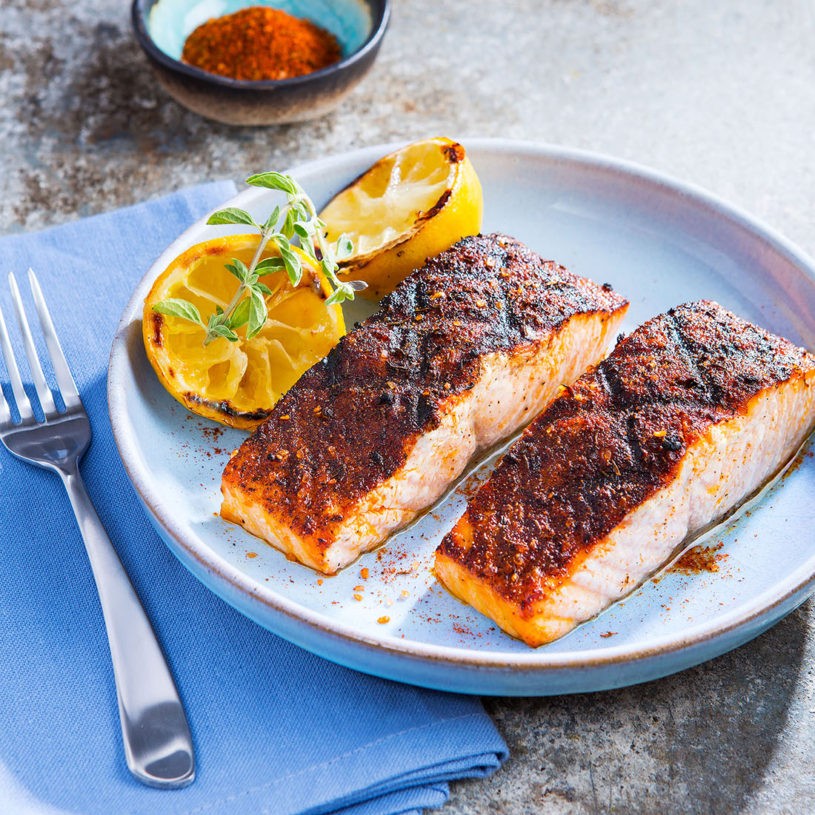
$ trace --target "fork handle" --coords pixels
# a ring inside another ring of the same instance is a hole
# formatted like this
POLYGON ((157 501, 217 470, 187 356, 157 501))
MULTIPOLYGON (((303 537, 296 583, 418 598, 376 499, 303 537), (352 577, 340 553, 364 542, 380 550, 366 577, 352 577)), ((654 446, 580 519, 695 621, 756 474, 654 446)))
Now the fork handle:
POLYGON ((71 468, 60 471, 84 541, 100 599, 112 658, 126 759, 129 768, 136 778, 150 786, 168 788, 185 786, 193 781, 195 775, 194 752, 188 723, 171 674, 144 609, 88 495, 77 463, 71 468))

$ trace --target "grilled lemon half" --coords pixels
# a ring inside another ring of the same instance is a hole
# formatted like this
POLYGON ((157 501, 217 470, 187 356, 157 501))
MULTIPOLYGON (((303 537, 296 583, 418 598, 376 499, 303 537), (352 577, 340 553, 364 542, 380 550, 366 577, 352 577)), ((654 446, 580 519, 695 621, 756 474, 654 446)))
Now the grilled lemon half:
MULTIPOLYGON (((251 429, 264 420, 280 397, 314 364, 326 355, 346 331, 340 306, 324 304, 332 289, 320 270, 301 252, 303 276, 299 285, 293 288, 285 272, 277 272, 261 278, 273 292, 265 297, 269 316, 259 333, 247 341, 245 327, 238 330, 238 342, 219 337, 204 346, 205 329, 180 317, 164 315, 154 311, 153 306, 166 298, 180 298, 195 304, 205 321, 218 307, 225 309, 237 290, 239 283, 224 267, 234 257, 249 265, 258 245, 259 235, 229 235, 197 244, 178 256, 156 280, 144 303, 143 336, 147 356, 161 383, 173 397, 194 413, 233 427, 251 429)), ((277 252, 271 248, 263 257, 273 256, 277 252)))
POLYGON ((333 198, 319 215, 326 225, 328 241, 334 241, 345 232, 354 243, 353 254, 340 263, 341 278, 365 281, 369 287, 359 294, 370 299, 381 299, 412 271, 422 266, 426 260, 447 249, 463 237, 480 233, 484 203, 480 182, 463 146, 447 138, 433 138, 410 144, 381 159, 361 176, 333 198))

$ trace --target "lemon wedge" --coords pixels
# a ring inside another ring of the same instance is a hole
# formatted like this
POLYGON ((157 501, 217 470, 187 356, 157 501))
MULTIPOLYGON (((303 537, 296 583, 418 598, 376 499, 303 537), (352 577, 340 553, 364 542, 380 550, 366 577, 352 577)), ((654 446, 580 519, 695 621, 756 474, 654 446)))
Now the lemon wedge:
POLYGON ((332 199, 318 216, 325 222, 328 241, 334 241, 345 232, 354 243, 353 254, 340 263, 340 278, 364 280, 369 286, 359 294, 370 299, 379 299, 390 292, 404 278, 428 259, 447 249, 463 237, 479 233, 481 228, 483 201, 480 182, 463 146, 447 138, 433 138, 410 144, 383 158, 332 199))
MULTIPOLYGON (((240 284, 224 267, 233 257, 250 264, 260 238, 256 235, 228 235, 195 245, 177 257, 157 279, 145 301, 143 316, 143 337, 147 356, 159 379, 171 395, 193 412, 230 426, 251 429, 266 418, 277 401, 306 370, 326 355, 346 331, 340 305, 325 306, 332 289, 320 270, 298 249, 304 273, 299 286, 293 287, 284 271, 263 276, 262 280, 273 292, 265 297, 269 315, 260 332, 247 341, 245 327, 238 330, 238 342, 219 337, 204 346, 204 329, 182 318, 154 312, 153 305, 168 298, 181 298, 195 305, 205 319, 219 307, 225 310, 240 284)), ((272 248, 263 257, 276 255, 272 248)))

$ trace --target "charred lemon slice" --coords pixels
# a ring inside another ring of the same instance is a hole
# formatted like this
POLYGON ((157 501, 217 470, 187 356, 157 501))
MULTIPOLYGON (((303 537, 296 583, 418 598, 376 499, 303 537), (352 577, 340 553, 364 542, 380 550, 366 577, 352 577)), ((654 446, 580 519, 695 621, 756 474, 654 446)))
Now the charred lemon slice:
MULTIPOLYGON (((218 308, 225 309, 236 292, 239 282, 224 268, 234 257, 249 265, 258 244, 258 235, 231 235, 195 245, 177 257, 157 279, 145 301, 143 316, 143 338, 148 358, 166 390, 192 412, 230 426, 251 429, 266 418, 277 401, 309 367, 325 356, 345 332, 341 308, 337 305, 325 306, 331 289, 324 275, 300 252, 303 271, 301 283, 293 288, 285 272, 275 272, 261 278, 272 292, 265 297, 269 315, 259 333, 247 340, 245 327, 238 329, 239 340, 234 342, 220 336, 204 346, 205 329, 180 317, 157 313, 152 306, 168 298, 180 298, 193 304, 205 319, 218 308)), ((274 256, 274 249, 263 256, 274 256)))
POLYGON ((369 287, 359 294, 370 299, 381 299, 412 271, 465 236, 476 234, 481 230, 483 202, 480 182, 463 146, 447 138, 434 138, 411 144, 383 158, 331 200, 319 216, 326 224, 328 241, 334 241, 345 232, 355 244, 353 254, 341 262, 340 277, 366 281, 369 287))

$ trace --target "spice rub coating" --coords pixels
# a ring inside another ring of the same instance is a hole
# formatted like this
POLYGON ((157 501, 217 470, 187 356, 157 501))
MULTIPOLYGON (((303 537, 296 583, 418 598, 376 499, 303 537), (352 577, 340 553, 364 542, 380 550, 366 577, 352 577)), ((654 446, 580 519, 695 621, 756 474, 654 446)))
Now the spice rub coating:
POLYGON ((449 589, 497 621, 504 629, 534 646, 555 639, 631 590, 664 562, 688 536, 726 515, 757 489, 787 461, 815 425, 815 359, 808 352, 741 319, 714 302, 704 301, 681 306, 653 319, 620 342, 610 356, 564 391, 512 446, 437 550, 436 573, 449 589))
POLYGON ((620 295, 542 259, 517 240, 501 234, 466 238, 409 276, 382 302, 379 311, 346 336, 279 401, 269 419, 241 446, 224 471, 222 516, 238 522, 301 561, 330 574, 374 546, 438 498, 477 450, 490 446, 527 422, 548 401, 561 381, 573 381, 585 367, 600 358, 628 304, 620 295))

